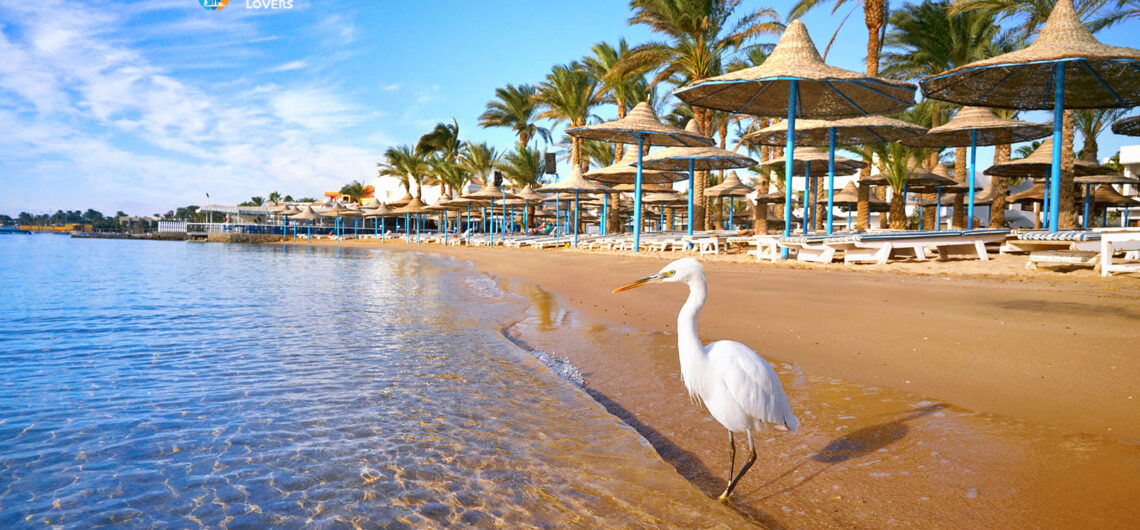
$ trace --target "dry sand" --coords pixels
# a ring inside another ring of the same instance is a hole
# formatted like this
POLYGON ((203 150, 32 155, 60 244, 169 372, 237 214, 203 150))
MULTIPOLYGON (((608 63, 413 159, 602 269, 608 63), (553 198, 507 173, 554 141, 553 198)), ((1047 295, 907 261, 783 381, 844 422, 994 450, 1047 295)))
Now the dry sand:
MULTIPOLYGON (((1004 256, 990 262, 967 261, 904 263, 865 267, 758 263, 740 254, 703 259, 711 292, 699 325, 704 341, 730 338, 748 344, 776 366, 802 425, 798 433, 761 434, 757 439, 759 460, 734 495, 736 509, 752 520, 769 527, 1130 527, 1140 517, 1140 279, 1132 275, 1103 279, 1089 271, 1025 271, 1024 257, 1004 256)), ((400 242, 316 242, 312 244, 433 252, 470 260, 513 292, 532 298, 532 315, 509 331, 517 342, 567 358, 582 371, 591 395, 641 432, 676 469, 712 496, 722 490, 728 463, 725 431, 687 398, 679 377, 673 333, 676 313, 688 292, 680 285, 658 285, 612 296, 609 289, 657 271, 676 255, 635 255, 563 250, 498 249, 406 245, 400 242)))

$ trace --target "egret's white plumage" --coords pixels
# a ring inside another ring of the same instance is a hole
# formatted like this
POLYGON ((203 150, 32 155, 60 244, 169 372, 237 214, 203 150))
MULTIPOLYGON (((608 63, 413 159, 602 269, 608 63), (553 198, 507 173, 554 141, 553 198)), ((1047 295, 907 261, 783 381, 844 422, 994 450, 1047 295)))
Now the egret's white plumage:
POLYGON ((751 435, 752 431, 773 428, 795 432, 799 423, 792 412, 778 376, 766 361, 745 345, 734 341, 717 341, 706 346, 701 343, 697 331, 697 319, 707 297, 706 282, 701 264, 695 258, 684 258, 671 263, 654 275, 614 290, 618 292, 653 283, 678 282, 688 284, 690 293, 678 316, 678 348, 682 378, 690 396, 704 405, 713 417, 729 431, 734 465, 735 446, 732 432, 746 432, 751 453, 749 459, 734 479, 731 466, 729 475, 730 481, 720 500, 727 497, 755 459, 755 452, 751 435))

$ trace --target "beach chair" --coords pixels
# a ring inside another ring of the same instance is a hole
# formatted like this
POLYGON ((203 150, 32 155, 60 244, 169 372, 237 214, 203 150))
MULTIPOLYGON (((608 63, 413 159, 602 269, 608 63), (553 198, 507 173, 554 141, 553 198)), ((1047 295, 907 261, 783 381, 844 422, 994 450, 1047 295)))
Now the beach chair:
POLYGON ((1016 240, 1007 241, 1004 246, 1011 252, 1028 252, 1026 268, 1032 271, 1041 265, 1071 265, 1096 267, 1101 251, 1101 233, 1089 230, 1070 230, 1058 232, 1034 231, 1021 233, 1016 240))
POLYGON ((795 252, 797 261, 824 263, 829 263, 833 261, 837 248, 831 245, 824 244, 824 240, 831 239, 838 243, 839 237, 820 234, 797 236, 777 237, 776 242, 778 248, 786 248, 795 252))
POLYGON ((937 251, 939 260, 943 261, 954 255, 976 255, 979 260, 985 261, 989 259, 986 244, 1002 242, 1009 233, 1009 229, 976 229, 957 231, 897 231, 868 233, 845 236, 838 240, 824 241, 826 247, 844 250, 844 264, 872 261, 878 264, 885 264, 890 258, 913 255, 919 260, 927 259, 926 250, 932 246, 937 251))
POLYGON ((1098 230, 1101 235, 1100 265, 1100 272, 1102 276, 1110 276, 1116 272, 1140 272, 1140 263, 1135 262, 1114 264, 1114 254, 1118 251, 1126 251, 1125 260, 1140 260, 1140 229, 1134 228, 1115 228, 1113 229, 1102 229, 1098 230))
POLYGON ((749 245, 756 248, 747 251, 747 254, 756 256, 758 262, 767 260, 774 262, 780 260, 779 236, 769 235, 756 235, 745 238, 749 245))

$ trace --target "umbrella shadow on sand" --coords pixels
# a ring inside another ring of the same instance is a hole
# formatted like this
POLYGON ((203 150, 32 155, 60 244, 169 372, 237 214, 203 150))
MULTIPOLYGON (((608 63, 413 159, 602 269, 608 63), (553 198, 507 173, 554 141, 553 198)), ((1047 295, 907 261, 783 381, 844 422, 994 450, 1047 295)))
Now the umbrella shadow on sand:
POLYGON ((793 485, 785 487, 766 496, 762 500, 768 499, 792 491, 809 482, 836 464, 869 455, 906 437, 910 431, 908 422, 944 409, 946 405, 940 403, 902 411, 903 415, 891 421, 863 428, 832 440, 817 452, 787 471, 764 484, 766 488, 791 475, 801 468, 814 462, 820 462, 826 464, 813 472, 802 480, 793 485))

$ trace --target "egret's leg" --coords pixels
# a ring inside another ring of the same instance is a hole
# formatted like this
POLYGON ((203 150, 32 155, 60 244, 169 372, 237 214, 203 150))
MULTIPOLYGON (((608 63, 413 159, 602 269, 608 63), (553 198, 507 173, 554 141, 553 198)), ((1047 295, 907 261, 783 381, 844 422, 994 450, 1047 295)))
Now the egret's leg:
POLYGON ((756 459, 756 453, 750 431, 748 431, 747 436, 750 453, 749 457, 742 467, 739 473, 728 485, 725 491, 718 498, 719 501, 726 502, 728 497, 741 479, 753 464, 756 459))
POLYGON ((730 468, 728 476, 729 482, 733 478, 735 463, 735 449, 734 436, 731 430, 729 433, 730 439, 730 468))

